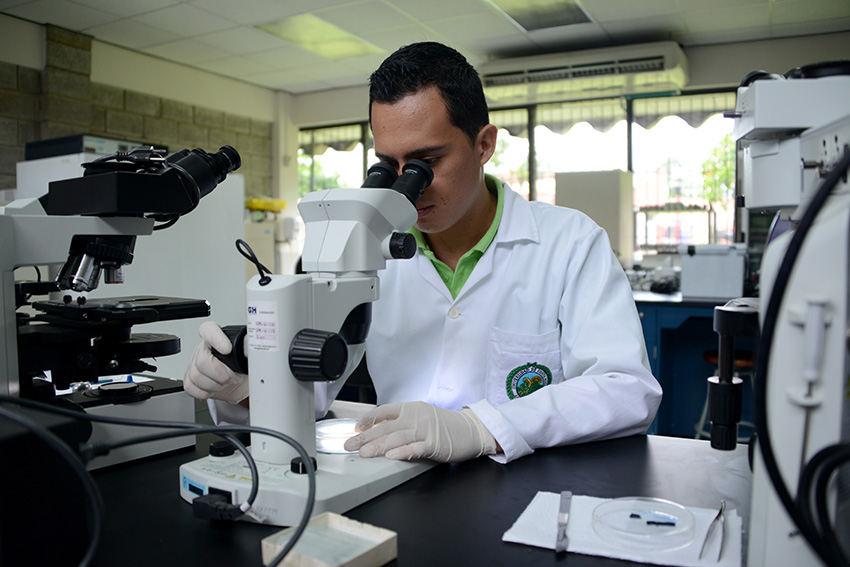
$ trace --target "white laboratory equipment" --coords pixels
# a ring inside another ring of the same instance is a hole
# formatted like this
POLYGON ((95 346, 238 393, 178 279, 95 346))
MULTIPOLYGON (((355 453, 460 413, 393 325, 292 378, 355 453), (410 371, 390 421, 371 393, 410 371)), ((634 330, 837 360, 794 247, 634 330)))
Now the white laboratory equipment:
POLYGON ((792 225, 789 231, 769 241, 762 261, 758 312, 761 334, 755 380, 757 443, 754 471, 747 565, 753 566, 846 565, 847 550, 839 548, 850 540, 846 471, 837 473, 836 455, 848 452, 849 435, 847 338, 850 280, 850 186, 846 183, 850 148, 850 78, 845 67, 828 64, 798 69, 786 76, 755 73, 739 87, 734 133, 744 157, 741 166, 746 208, 774 210, 792 225))
MULTIPOLYGON (((434 463, 397 461, 384 458, 364 459, 355 454, 317 450, 316 407, 326 407, 362 357, 371 316, 371 303, 379 298, 378 270, 385 268, 387 260, 404 261, 416 253, 415 239, 406 232, 417 220, 415 204, 434 175, 423 161, 409 160, 396 180, 395 170, 382 162, 372 167, 362 189, 339 188, 307 194, 297 206, 307 228, 302 259, 303 275, 268 275, 258 261, 259 274, 247 283, 247 326, 232 333, 236 360, 245 352, 248 363, 230 361, 243 372, 250 370, 250 425, 281 432, 296 440, 316 462, 316 493, 312 514, 328 512, 342 513, 431 468, 434 463)), ((308 479, 298 453, 285 442, 252 432, 250 449, 259 471, 259 490, 246 519, 282 526, 297 525, 308 502, 308 479)), ((212 454, 180 467, 180 493, 184 500, 192 502, 199 496, 224 495, 231 504, 243 504, 250 495, 253 478, 241 454, 224 455, 212 454)))

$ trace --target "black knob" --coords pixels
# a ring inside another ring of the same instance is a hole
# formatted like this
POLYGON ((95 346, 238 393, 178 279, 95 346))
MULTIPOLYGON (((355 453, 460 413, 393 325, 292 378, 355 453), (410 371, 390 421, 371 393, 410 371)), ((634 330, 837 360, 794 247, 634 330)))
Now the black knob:
POLYGON ((389 243, 389 248, 392 258, 399 259, 408 259, 414 257, 417 247, 415 237, 409 233, 400 233, 396 232, 391 235, 389 243))
MULTIPOLYGON (((290 469, 292 473, 299 474, 307 474, 307 469, 303 460, 301 457, 296 457, 291 460, 290 469)), ((315 471, 317 467, 317 462, 314 457, 310 457, 311 462, 313 466, 313 470, 315 471)))
POLYGON ((295 377, 302 381, 332 381, 341 377, 347 364, 347 345, 343 338, 337 333, 311 329, 305 329, 298 332, 293 339, 290 347, 289 358, 290 369, 295 377))
POLYGON ((213 457, 223 457, 233 455, 235 452, 235 446, 228 441, 224 440, 218 440, 210 444, 209 451, 209 455, 213 457))
POLYGON ((226 336, 231 340, 232 348, 230 354, 224 355, 215 349, 211 348, 211 353, 231 369, 239 373, 248 374, 248 360, 244 353, 244 341, 247 334, 247 327, 243 325, 222 326, 222 330, 226 336))

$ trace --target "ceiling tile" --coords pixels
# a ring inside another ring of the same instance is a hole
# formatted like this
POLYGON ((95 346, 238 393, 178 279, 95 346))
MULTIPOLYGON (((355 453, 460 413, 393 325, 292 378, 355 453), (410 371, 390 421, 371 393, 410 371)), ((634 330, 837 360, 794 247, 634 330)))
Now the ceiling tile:
POLYGON ((271 67, 286 70, 290 70, 296 67, 324 63, 327 59, 319 55, 292 44, 288 44, 277 48, 243 55, 247 58, 262 63, 271 67))
POLYGON ((242 80, 270 88, 285 91, 294 94, 324 90, 328 88, 324 83, 294 73, 290 71, 283 72, 279 71, 254 74, 242 77, 242 80))
POLYGON ((798 36, 815 35, 847 31, 850 27, 850 18, 837 18, 826 21, 809 21, 795 22, 784 24, 774 24, 771 28, 771 37, 777 38, 798 36))
POLYGON ((688 28, 693 34, 703 34, 711 32, 728 32, 736 30, 746 30, 769 26, 770 18, 769 4, 761 3, 743 7, 728 7, 683 13, 683 17, 688 28))
POLYGON ((559 50, 579 49, 583 46, 610 39, 609 35, 603 27, 595 23, 575 25, 533 31, 528 34, 530 41, 535 45, 544 49, 548 52, 559 50))
POLYGON ((192 39, 182 39, 180 40, 149 47, 144 50, 146 53, 169 60, 176 61, 180 61, 190 65, 214 59, 220 59, 230 55, 228 52, 192 39))
POLYGON ((368 40, 389 53, 393 52, 397 49, 405 45, 425 41, 431 41, 433 38, 433 32, 426 27, 419 25, 410 25, 383 31, 368 40))
POLYGON ((286 41, 276 36, 252 27, 238 27, 211 33, 199 35, 194 38, 199 42, 219 48, 237 54, 242 54, 267 50, 287 45, 286 41))
MULTIPOLYGON (((497 35, 488 35, 478 38, 474 43, 475 50, 488 54, 487 58, 498 57, 515 56, 532 52, 539 53, 540 49, 539 45, 533 41, 530 33, 518 32, 520 33, 509 42, 505 42, 503 38, 497 35)), ((468 59, 472 61, 472 57, 468 55, 468 59)))
POLYGON ((186 37, 190 37, 234 27, 236 23, 188 4, 180 4, 131 18, 133 20, 186 37))
POLYGON ((38 23, 48 23, 92 35, 98 40, 192 66, 209 65, 216 73, 291 92, 305 92, 362 83, 386 55, 401 46, 419 41, 440 41, 461 51, 474 66, 490 59, 610 45, 670 39, 687 46, 850 31, 850 0, 578 0, 594 23, 528 32, 519 29, 487 0, 32 0, 0 0, 0 12, 38 23), (334 67, 328 60, 255 29, 254 25, 308 13, 316 14, 385 50, 382 54, 342 61, 334 67))
POLYGON ((850 17, 850 1, 819 2, 792 0, 773 2, 770 9, 770 22, 775 25, 799 23, 850 17))
POLYGON ((239 23, 249 25, 274 21, 303 12, 303 7, 293 2, 282 2, 278 0, 256 0, 237 2, 230 0, 192 0, 191 5, 200 9, 239 23))
POLYGON ((144 0, 143 2, 132 0, 74 0, 74 3, 83 5, 93 9, 124 18, 138 15, 153 11, 178 4, 185 0, 144 0))
MULTIPOLYGON (((609 21, 625 20, 673 14, 678 12, 676 0, 642 0, 638 1, 622 0, 584 0, 580 2, 592 21, 602 24, 609 21)), ((711 6, 711 0, 703 0, 703 4, 711 6)))
POLYGON ((84 31, 95 36, 98 40, 133 49, 140 49, 181 39, 178 34, 150 26, 142 23, 127 19, 114 22, 109 24, 88 28, 84 31))
POLYGON ((362 3, 334 7, 313 11, 314 15, 368 41, 374 36, 380 34, 382 30, 401 27, 415 23, 413 19, 384 2, 377 0, 372 0, 362 3))
POLYGON ((416 20, 427 23, 436 20, 478 14, 492 14, 495 9, 484 1, 432 0, 425 2, 421 0, 393 0, 393 6, 416 20))
POLYGON ((8 11, 10 8, 23 5, 31 2, 24 0, 0 0, 0 10, 8 11))
MULTIPOLYGON (((702 11, 719 8, 734 7, 743 7, 761 4, 775 3, 778 0, 676 0, 681 13, 692 11, 702 11)), ((805 0, 815 2, 824 0, 805 0)))
POLYGON ((263 64, 240 56, 234 56, 197 63, 197 67, 228 76, 238 77, 272 71, 272 67, 263 64))
POLYGON ((602 27, 613 43, 621 43, 646 42, 664 40, 674 40, 681 39, 683 44, 687 44, 686 38, 688 29, 683 18, 677 14, 668 16, 630 19, 606 22, 602 27))
POLYGON ((475 47, 478 41, 484 38, 496 38, 503 42, 509 42, 518 37, 526 34, 504 17, 499 14, 494 13, 484 18, 477 16, 463 16, 429 22, 428 26, 452 41, 456 41, 461 44, 475 47))
POLYGON ((749 29, 719 30, 713 30, 696 32, 689 34, 687 42, 680 42, 684 45, 695 46, 730 43, 740 41, 757 41, 773 38, 773 33, 770 28, 749 29), (741 32, 746 32, 746 39, 742 39, 741 32))
POLYGON ((63 0, 38 0, 9 8, 4 10, 6 13, 35 22, 52 24, 76 31, 80 31, 96 25, 103 24, 117 20, 117 17, 77 4, 63 0))

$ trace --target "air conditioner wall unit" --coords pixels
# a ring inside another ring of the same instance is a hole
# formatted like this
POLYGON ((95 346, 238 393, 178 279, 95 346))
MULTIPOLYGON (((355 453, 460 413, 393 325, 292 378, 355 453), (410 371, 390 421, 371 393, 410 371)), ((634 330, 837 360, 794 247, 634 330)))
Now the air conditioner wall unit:
POLYGON ((618 96, 678 92, 688 83, 688 70, 686 58, 680 46, 674 42, 656 42, 595 49, 489 61, 478 66, 487 99, 491 106, 504 106, 531 103, 578 100, 618 96))

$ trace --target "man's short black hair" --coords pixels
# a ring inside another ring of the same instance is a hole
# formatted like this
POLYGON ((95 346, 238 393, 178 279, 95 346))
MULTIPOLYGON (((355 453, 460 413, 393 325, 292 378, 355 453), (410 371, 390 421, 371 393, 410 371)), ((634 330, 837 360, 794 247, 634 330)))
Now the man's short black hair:
POLYGON ((473 143, 481 129, 489 123, 488 108, 479 76, 463 55, 452 48, 436 42, 421 42, 402 47, 388 57, 370 77, 370 119, 372 103, 394 104, 409 95, 431 86, 437 87, 446 105, 450 121, 467 135, 473 143))

